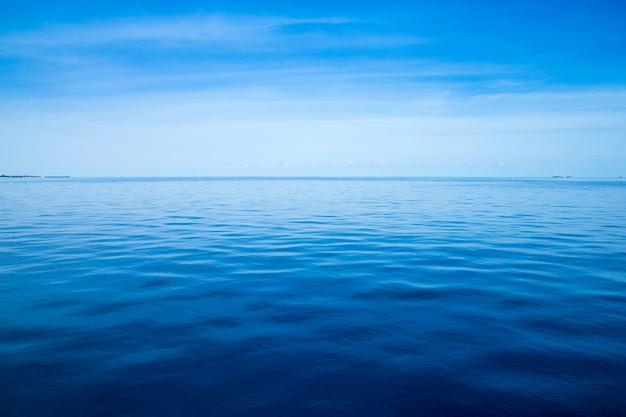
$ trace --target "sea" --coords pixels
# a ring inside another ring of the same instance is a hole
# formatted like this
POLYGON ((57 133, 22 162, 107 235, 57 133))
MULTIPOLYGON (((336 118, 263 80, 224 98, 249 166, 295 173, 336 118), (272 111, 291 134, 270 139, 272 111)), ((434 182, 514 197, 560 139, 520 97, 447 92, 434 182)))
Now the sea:
POLYGON ((230 416, 626 416, 626 179, 366 178, 5 178, 0 179, 0 413, 1 417, 230 416))

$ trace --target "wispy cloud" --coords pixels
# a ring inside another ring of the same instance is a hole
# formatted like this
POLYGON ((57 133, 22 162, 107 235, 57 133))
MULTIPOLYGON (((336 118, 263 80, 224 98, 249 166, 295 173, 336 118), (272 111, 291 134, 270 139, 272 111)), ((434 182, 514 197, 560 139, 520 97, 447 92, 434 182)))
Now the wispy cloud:
MULTIPOLYGON (((514 68, 502 66, 455 63, 445 63, 423 60, 394 60, 384 61, 369 59, 323 60, 307 60, 296 57, 262 62, 211 62, 210 66, 204 62, 166 63, 156 66, 143 63, 115 62, 99 60, 73 60, 57 66, 48 65, 40 77, 18 73, 13 75, 13 84, 18 87, 28 83, 45 95, 59 96, 124 94, 135 91, 244 90, 251 88, 264 88, 293 95, 335 93, 350 96, 363 93, 383 100, 390 96, 402 95, 416 97, 427 91, 436 91, 440 94, 472 85, 492 83, 494 79, 523 79, 524 73, 514 68)), ((6 96, 11 91, 20 92, 8 84, 0 87, 6 96)), ((490 90, 497 91, 512 91, 496 85, 490 90)), ((519 83, 516 89, 530 88, 519 83)), ((486 100, 494 100, 490 95, 486 100)))
POLYGON ((360 30, 372 22, 336 17, 318 18, 247 17, 222 15, 206 15, 168 18, 121 19, 77 25, 58 25, 35 31, 0 35, 0 53, 5 54, 27 55, 42 50, 60 47, 100 47, 122 45, 126 48, 141 47, 205 47, 209 46, 250 49, 259 48, 271 49, 280 48, 290 50, 347 48, 361 47, 366 48, 380 48, 412 45, 426 42, 423 38, 394 34, 385 34, 372 35, 360 30))

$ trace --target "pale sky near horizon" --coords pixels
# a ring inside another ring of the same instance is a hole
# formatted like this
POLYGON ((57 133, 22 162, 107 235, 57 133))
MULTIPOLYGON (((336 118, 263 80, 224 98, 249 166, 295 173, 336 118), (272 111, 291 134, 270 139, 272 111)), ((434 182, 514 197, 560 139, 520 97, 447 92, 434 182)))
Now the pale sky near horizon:
POLYGON ((626 3, 619 1, 410 1, 260 2, 182 1, 174 3, 132 0, 97 3, 63 0, 52 3, 26 1, 3 5, 0 30, 0 174, 103 176, 319 175, 498 176, 626 176, 626 3))

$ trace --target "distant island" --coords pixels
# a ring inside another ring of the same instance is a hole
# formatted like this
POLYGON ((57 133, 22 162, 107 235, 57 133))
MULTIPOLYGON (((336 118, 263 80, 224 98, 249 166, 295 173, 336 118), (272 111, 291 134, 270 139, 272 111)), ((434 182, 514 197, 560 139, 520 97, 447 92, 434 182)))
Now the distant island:
POLYGON ((8 175, 2 174, 1 176, 0 174, 0 178, 70 178, 70 176, 47 176, 27 175, 8 175))

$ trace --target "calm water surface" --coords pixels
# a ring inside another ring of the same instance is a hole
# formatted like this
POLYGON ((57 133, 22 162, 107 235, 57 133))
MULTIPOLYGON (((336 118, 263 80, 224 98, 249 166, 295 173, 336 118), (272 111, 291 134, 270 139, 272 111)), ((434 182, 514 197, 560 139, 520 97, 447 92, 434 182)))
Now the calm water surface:
POLYGON ((626 416, 626 180, 283 179, 1 179, 0 184, 0 414, 4 416, 626 416))

